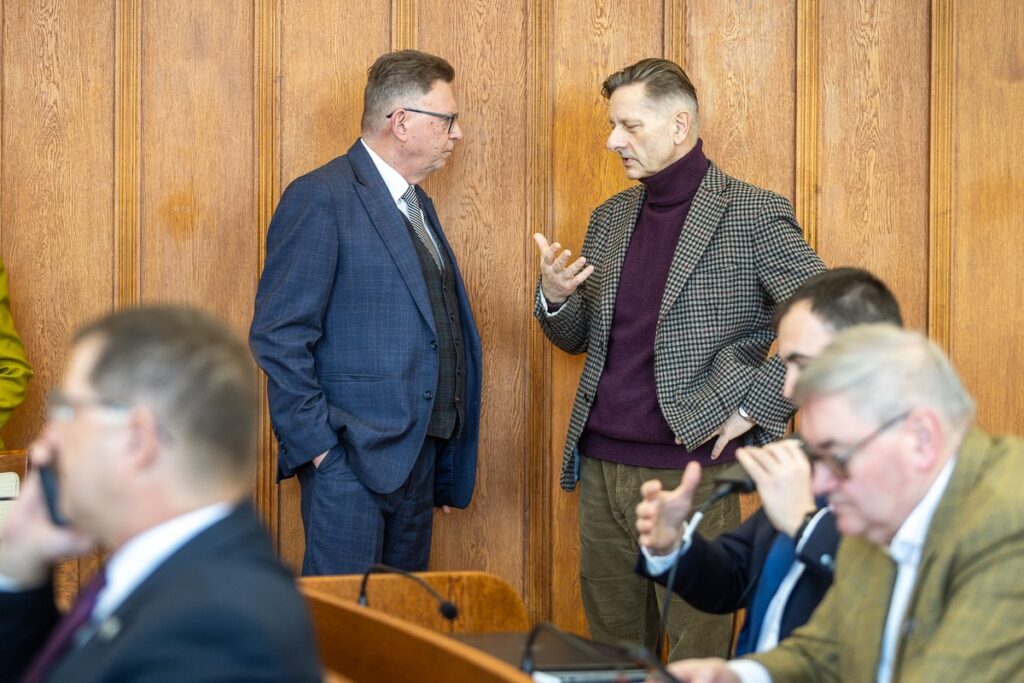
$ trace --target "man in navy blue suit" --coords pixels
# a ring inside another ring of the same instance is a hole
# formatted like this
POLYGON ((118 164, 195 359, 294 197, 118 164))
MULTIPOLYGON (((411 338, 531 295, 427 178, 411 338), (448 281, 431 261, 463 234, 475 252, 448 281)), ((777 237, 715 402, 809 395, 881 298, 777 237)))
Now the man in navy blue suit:
MULTIPOLYGON (((831 584, 839 536, 832 513, 814 498, 811 488, 811 466, 797 440, 788 439, 759 448, 740 448, 736 456, 756 484, 764 506, 736 529, 710 541, 695 533, 688 548, 680 549, 681 528, 692 506, 693 493, 700 479, 700 468, 695 462, 688 467, 678 488, 666 493, 657 479, 643 483, 643 501, 638 505, 636 526, 642 550, 637 570, 665 585, 672 563, 680 559, 673 590, 698 609, 714 613, 729 613, 745 606, 748 615, 736 646, 738 655, 770 649, 807 621, 831 584)), ((807 279, 775 313, 779 356, 787 368, 783 393, 788 399, 803 367, 818 356, 840 330, 860 323, 885 322, 902 325, 898 303, 883 282, 864 270, 838 267, 807 279)))
POLYGON ((299 476, 305 539, 304 574, 360 573, 377 561, 408 570, 425 570, 428 565, 434 507, 467 507, 475 484, 482 368, 480 340, 459 269, 432 202, 417 185, 444 165, 462 134, 452 87, 455 72, 445 59, 406 49, 381 56, 368 71, 360 138, 345 155, 295 180, 284 193, 268 230, 265 268, 258 286, 249 347, 267 376, 271 422, 279 443, 278 478, 299 476))

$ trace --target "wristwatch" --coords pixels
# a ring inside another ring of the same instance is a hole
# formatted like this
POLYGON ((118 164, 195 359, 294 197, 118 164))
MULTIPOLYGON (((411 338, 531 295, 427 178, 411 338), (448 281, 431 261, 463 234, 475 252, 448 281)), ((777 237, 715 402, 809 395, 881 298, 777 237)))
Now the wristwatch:
POLYGON ((743 419, 752 425, 757 424, 755 420, 746 410, 743 406, 738 406, 737 411, 738 415, 743 419))

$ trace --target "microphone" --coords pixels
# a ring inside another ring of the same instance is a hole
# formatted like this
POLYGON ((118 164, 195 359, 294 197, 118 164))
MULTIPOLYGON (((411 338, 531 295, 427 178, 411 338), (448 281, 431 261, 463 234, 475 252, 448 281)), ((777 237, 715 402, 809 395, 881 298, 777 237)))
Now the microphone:
POLYGON ((447 621, 453 621, 458 615, 458 609, 455 604, 443 598, 439 593, 420 577, 410 572, 383 564, 373 564, 364 572, 361 583, 357 603, 362 606, 368 606, 367 587, 369 576, 374 573, 391 573, 400 575, 412 580, 418 584, 434 598, 438 605, 438 611, 447 621))
MULTIPOLYGON (((681 546, 682 550, 688 548, 697 529, 707 510, 721 499, 733 494, 754 492, 757 486, 740 464, 735 464, 713 480, 718 485, 713 494, 698 508, 684 528, 681 546)), ((667 630, 669 610, 671 603, 672 590, 682 554, 681 552, 669 571, 655 651, 655 657, 660 661, 662 657, 665 638, 667 630)))
POLYGON ((734 463, 718 477, 715 477, 714 481, 719 487, 716 491, 717 496, 721 491, 722 493, 715 501, 726 495, 734 493, 740 493, 745 494, 754 492, 756 489, 756 484, 742 466, 737 463, 734 463), (724 487, 728 487, 728 491, 723 491, 724 487))
MULTIPOLYGON (((562 630, 550 622, 544 621, 536 624, 528 633, 519 669, 532 677, 536 669, 533 653, 538 635, 542 632, 547 632, 553 635, 573 649, 595 662, 609 661, 608 655, 598 650, 587 640, 562 630)), ((616 647, 620 653, 635 664, 649 671, 653 670, 662 676, 667 683, 679 683, 678 679, 666 670, 661 662, 653 657, 648 650, 639 645, 627 648, 616 647)), ((615 661, 612 665, 616 674, 624 680, 622 661, 615 661)))

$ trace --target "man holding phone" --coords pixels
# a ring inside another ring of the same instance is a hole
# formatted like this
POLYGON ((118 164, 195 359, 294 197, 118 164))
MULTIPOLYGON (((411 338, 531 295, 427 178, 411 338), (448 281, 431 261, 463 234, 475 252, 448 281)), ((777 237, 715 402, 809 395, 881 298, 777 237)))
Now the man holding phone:
POLYGON ((247 499, 255 467, 257 410, 255 378, 245 347, 233 334, 204 314, 179 307, 129 310, 99 320, 78 332, 60 390, 51 392, 45 429, 31 449, 32 470, 0 534, 0 680, 82 682, 153 680, 207 680, 320 681, 320 674, 309 617, 289 572, 276 560, 265 531, 247 499), (73 609, 61 617, 54 605, 52 572, 59 559, 90 552, 99 546, 112 552, 107 563, 81 592, 73 609), (54 525, 53 513, 66 516, 67 526, 54 525))

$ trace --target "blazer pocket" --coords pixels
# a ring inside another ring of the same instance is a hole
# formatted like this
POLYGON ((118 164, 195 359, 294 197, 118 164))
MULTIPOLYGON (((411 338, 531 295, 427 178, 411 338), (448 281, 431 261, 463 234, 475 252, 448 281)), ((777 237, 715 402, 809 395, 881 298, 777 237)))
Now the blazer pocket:
POLYGON ((324 373, 319 376, 321 381, 336 382, 366 382, 379 381, 383 379, 383 375, 379 374, 351 373, 324 373))

